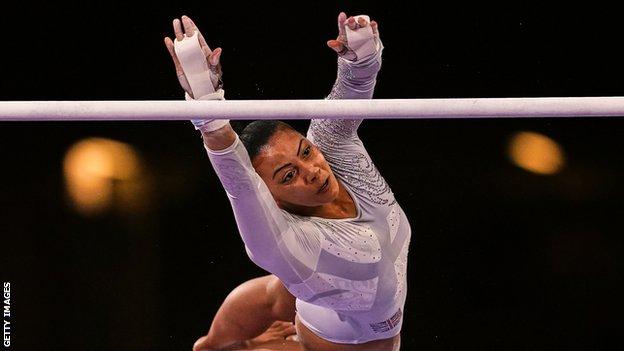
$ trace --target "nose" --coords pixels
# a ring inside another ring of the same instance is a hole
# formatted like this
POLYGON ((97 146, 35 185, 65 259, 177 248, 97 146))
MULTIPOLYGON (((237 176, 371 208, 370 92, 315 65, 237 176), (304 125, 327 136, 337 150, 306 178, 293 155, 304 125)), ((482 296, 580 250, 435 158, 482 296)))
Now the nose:
POLYGON ((313 183, 316 181, 320 178, 321 168, 313 165, 313 166, 308 167, 306 177, 306 181, 309 183, 313 183))

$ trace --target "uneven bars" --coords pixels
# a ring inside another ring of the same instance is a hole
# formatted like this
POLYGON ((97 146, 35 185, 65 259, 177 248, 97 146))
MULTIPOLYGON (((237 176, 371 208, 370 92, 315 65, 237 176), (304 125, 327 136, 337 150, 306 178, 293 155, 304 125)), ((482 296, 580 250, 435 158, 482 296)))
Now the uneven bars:
POLYGON ((346 119, 353 118, 376 119, 430 119, 453 118, 511 118, 534 117, 591 117, 624 116, 624 97, 554 97, 550 98, 478 98, 456 99, 383 99, 361 100, 254 100, 198 101, 191 102, 181 101, 10 101, 0 102, 0 121, 75 121, 98 120, 182 120, 210 118, 240 120, 275 119, 346 119))

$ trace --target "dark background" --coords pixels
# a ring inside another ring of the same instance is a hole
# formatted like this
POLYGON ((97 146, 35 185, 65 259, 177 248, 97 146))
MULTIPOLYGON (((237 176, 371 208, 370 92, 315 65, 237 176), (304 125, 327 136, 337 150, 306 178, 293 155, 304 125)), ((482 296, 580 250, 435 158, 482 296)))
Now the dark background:
MULTIPOLYGON (((366 121, 359 134, 410 219, 413 231, 409 265, 409 290, 403 333, 403 350, 454 349, 621 349, 624 164, 624 121, 618 118, 366 121), (506 155, 506 143, 516 131, 535 131, 551 137, 563 147, 567 163, 560 173, 549 176, 534 175, 513 165, 506 155)), ((170 20, 185 13, 194 18, 211 46, 222 46, 226 96, 230 99, 323 99, 335 79, 335 55, 324 43, 336 35, 336 17, 340 9, 350 14, 368 13, 379 22, 384 45, 384 66, 378 78, 376 98, 592 96, 624 95, 621 20, 615 7, 598 2, 551 4, 535 1, 492 4, 478 3, 360 1, 346 2, 189 2, 153 3, 21 1, 1 12, 0 100, 179 100, 182 93, 161 38, 172 33, 170 20)), ((196 338, 207 331, 213 315, 226 294, 243 281, 264 274, 247 259, 227 199, 210 166, 197 133, 188 122, 22 122, 4 122, 0 124, 0 220, 2 280, 12 282, 12 338, 13 350, 189 350, 196 338), (147 204, 138 212, 127 213, 116 207, 87 218, 74 211, 64 190, 62 163, 66 150, 79 139, 92 136, 109 138, 131 144, 141 155, 149 188, 147 204)), ((295 123, 303 131, 308 123, 295 123)))

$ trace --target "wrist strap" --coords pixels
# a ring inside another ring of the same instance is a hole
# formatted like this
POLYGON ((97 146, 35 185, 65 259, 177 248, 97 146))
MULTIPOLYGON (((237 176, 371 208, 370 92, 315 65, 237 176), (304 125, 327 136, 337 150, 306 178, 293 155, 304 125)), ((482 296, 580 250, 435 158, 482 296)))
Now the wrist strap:
POLYGON ((224 95, 224 90, 222 89, 218 89, 217 91, 212 93, 197 97, 195 99, 185 92, 185 100, 188 101, 193 101, 202 100, 206 101, 209 100, 225 100, 224 95))
POLYGON ((218 119, 220 120, 204 120, 202 121, 206 123, 198 123, 198 120, 192 121, 194 125, 196 130, 198 130, 202 132, 212 132, 222 128, 223 127, 229 123, 229 119, 223 119, 225 120, 218 119))
MULTIPOLYGON (((199 130, 203 132, 211 132, 219 129, 223 127, 229 123, 229 119, 201 119, 197 120, 191 120, 196 130, 199 130)), ((202 96, 194 100, 188 93, 185 93, 185 100, 191 102, 199 101, 220 100, 224 100, 224 90, 219 88, 216 92, 202 96)))

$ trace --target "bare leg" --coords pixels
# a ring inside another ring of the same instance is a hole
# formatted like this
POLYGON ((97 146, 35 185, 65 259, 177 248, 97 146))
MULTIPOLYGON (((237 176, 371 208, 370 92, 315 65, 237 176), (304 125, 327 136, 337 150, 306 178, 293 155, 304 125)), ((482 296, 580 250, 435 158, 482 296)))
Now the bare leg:
POLYGON ((296 336, 296 331, 292 323, 286 322, 276 321, 269 329, 259 336, 240 345, 235 345, 231 348, 224 349, 223 351, 240 351, 244 350, 249 351, 302 351, 302 349, 299 342, 291 340, 293 336, 296 336))
POLYGON ((273 340, 275 341, 268 342, 257 346, 251 349, 244 349, 250 351, 304 351, 299 342, 291 341, 287 340, 283 341, 273 340))
MULTIPOLYGON (((227 297, 217 312, 207 335, 197 340, 192 351, 208 350, 241 349, 249 349, 247 341, 255 338, 265 332, 276 321, 283 321, 294 322, 295 316, 295 299, 285 288, 279 279, 273 275, 270 275, 248 281, 235 288, 227 297)), ((272 347, 288 347, 298 343, 290 341, 281 346, 269 344, 272 347)), ((268 350, 292 350, 289 348, 277 349, 273 348, 268 350)), ((260 345, 253 345, 254 349, 260 345)))

